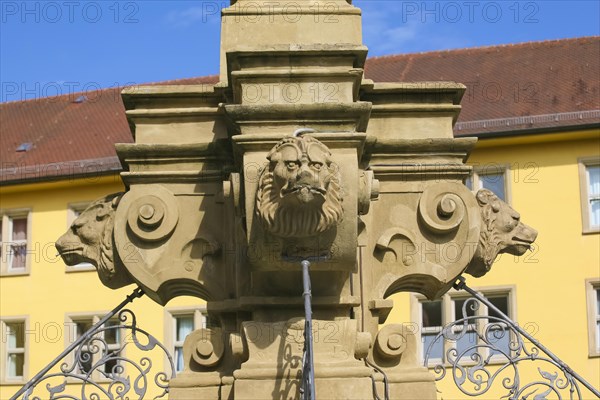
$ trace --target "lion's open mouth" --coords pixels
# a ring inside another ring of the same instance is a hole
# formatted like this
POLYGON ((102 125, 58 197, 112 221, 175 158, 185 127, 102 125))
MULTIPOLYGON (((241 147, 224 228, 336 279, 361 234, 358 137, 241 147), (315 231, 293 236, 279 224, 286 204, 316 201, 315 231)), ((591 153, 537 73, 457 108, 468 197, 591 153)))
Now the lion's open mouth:
POLYGON ((326 190, 322 188, 308 185, 295 185, 295 186, 284 188, 280 191, 283 196, 293 193, 307 193, 309 192, 315 194, 320 194, 324 196, 326 194, 326 190))
POLYGON ((513 255, 519 256, 525 254, 526 251, 531 249, 533 241, 535 240, 519 237, 513 237, 511 240, 511 244, 507 247, 506 252, 513 255))
POLYGON ((293 195, 293 198, 299 201, 300 204, 314 204, 315 199, 318 203, 322 203, 325 199, 326 195, 326 190, 322 188, 306 184, 297 184, 290 187, 283 188, 280 193, 283 200, 290 197, 287 195, 293 195))
POLYGON ((63 248, 56 246, 59 254, 66 264, 71 266, 79 263, 83 261, 83 253, 84 249, 81 247, 73 247, 63 248))
POLYGON ((79 247, 75 248, 70 248, 62 249, 58 249, 60 256, 67 255, 74 253, 76 254, 80 254, 83 252, 83 248, 82 247, 79 247))

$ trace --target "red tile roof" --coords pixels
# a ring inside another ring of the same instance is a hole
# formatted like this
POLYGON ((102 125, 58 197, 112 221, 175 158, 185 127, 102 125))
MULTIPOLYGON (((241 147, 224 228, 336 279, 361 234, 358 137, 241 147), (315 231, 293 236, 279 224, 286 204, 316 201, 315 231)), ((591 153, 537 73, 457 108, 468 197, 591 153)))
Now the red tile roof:
MULTIPOLYGON (((455 130, 457 135, 560 126, 573 126, 587 124, 600 124, 600 37, 581 38, 378 57, 366 60, 365 76, 377 82, 452 81, 464 83, 468 90, 462 100, 463 109, 455 130)), ((79 103, 75 101, 82 93, 0 104, 0 132, 1 136, 0 157, 0 185, 94 173, 106 173, 120 168, 113 144, 131 142, 132 138, 126 118, 119 87, 83 93, 88 99, 79 103), (32 143, 32 149, 17 153, 16 148, 24 143, 32 143)), ((210 76, 155 83, 156 84, 197 84, 218 82, 218 76, 210 76)))
MULTIPOLYGON (((461 102, 462 107, 455 133, 460 134, 459 127, 468 127, 467 132, 474 133, 508 130, 506 123, 496 120, 509 118, 545 115, 545 119, 554 120, 554 114, 579 112, 571 116, 581 124, 583 119, 600 120, 600 114, 591 111, 600 111, 600 36, 579 38, 431 52, 378 57, 369 59, 366 66, 365 76, 377 82, 444 81, 453 81, 465 84, 468 88, 461 102), (477 125, 473 121, 483 121, 477 125)), ((557 123, 541 123, 545 126, 569 125, 567 115, 557 123)), ((527 128, 531 119, 524 118, 523 130, 527 128)), ((509 123, 510 129, 515 130, 515 123, 509 123)))
MULTIPOLYGON (((62 177, 105 173, 120 169, 120 163, 116 156, 114 144, 133 142, 120 92, 121 87, 102 90, 0 104, 0 134, 1 138, 0 155, 0 183, 31 181, 62 177), (30 151, 16 152, 17 147, 24 143, 31 143, 32 147, 30 151), (86 101, 76 102, 80 96, 86 96, 86 101)), ((157 83, 158 84, 187 84, 216 83, 219 76, 210 76, 157 83)))

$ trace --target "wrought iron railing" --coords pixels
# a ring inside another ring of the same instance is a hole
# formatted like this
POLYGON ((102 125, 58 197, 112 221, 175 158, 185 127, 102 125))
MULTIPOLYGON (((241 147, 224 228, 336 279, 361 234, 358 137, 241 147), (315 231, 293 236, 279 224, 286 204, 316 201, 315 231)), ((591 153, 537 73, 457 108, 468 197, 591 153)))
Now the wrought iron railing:
POLYGON ((462 308, 462 317, 444 327, 429 345, 425 353, 425 366, 432 367, 430 360, 434 349, 439 342, 458 342, 468 334, 477 336, 477 340, 471 341, 459 351, 456 346, 447 349, 443 358, 432 366, 438 382, 443 379, 450 373, 458 389, 467 396, 482 396, 496 385, 507 394, 501 397, 511 400, 540 400, 552 398, 563 399, 583 399, 580 384, 600 399, 600 392, 553 353, 484 297, 466 285, 464 278, 460 277, 453 288, 468 292, 472 297, 465 301, 462 308), (532 382, 523 382, 521 371, 533 367, 534 373, 539 374, 539 379, 532 382), (476 311, 482 303, 495 315, 477 315, 476 311))
POLYGON ((92 400, 143 399, 152 392, 157 391, 155 399, 164 397, 168 392, 168 382, 176 375, 173 360, 167 349, 155 338, 147 332, 137 326, 136 316, 132 311, 123 308, 129 303, 143 295, 142 289, 137 288, 134 292, 69 346, 16 393, 10 400, 71 399, 92 400), (160 359, 162 366, 165 355, 168 363, 166 370, 155 366, 152 360, 160 359), (123 337, 116 345, 108 342, 107 337, 123 337), (116 316, 117 324, 106 324, 116 316), (58 371, 52 369, 61 362, 58 371), (124 356, 126 349, 129 356, 124 356))
MULTIPOLYGON (((467 291, 472 297, 465 301, 462 307, 462 318, 444 327, 430 344, 425 355, 425 365, 430 366, 431 353, 438 341, 458 341, 468 334, 478 336, 471 345, 459 350, 454 346, 447 349, 442 360, 433 367, 438 382, 450 373, 458 389, 468 396, 483 396, 498 382, 506 393, 502 398, 517 400, 557 398, 583 399, 580 384, 600 399, 600 392, 488 300, 466 285, 462 276, 455 284, 455 289, 467 291), (522 382, 521 371, 525 364, 534 365, 540 378, 532 382, 522 382), (476 311, 482 303, 494 312, 487 315, 477 315, 476 311)), ((174 361, 166 348, 150 334, 137 326, 135 314, 124 307, 144 293, 138 288, 121 303, 100 320, 43 369, 14 395, 10 400, 69 399, 93 400, 142 399, 155 390, 155 399, 165 397, 169 390, 169 380, 175 376, 174 361), (116 347, 105 340, 110 330, 117 337, 116 330, 127 335, 116 347), (154 366, 152 359, 168 359, 166 371, 154 366), (128 347, 133 350, 126 358, 123 351, 128 347), (118 324, 107 325, 116 315, 118 324), (62 361, 58 371, 51 370, 62 361), (141 355, 137 360, 129 355, 141 355)), ((302 400, 315 400, 312 329, 312 316, 309 262, 305 260, 302 264, 306 318, 301 391, 302 400)), ((385 398, 389 397, 386 384, 385 398)))

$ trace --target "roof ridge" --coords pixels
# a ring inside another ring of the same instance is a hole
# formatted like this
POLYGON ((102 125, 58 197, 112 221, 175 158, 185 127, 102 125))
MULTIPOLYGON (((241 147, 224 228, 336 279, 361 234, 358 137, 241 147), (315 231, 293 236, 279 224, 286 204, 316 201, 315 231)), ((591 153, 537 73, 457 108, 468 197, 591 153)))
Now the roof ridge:
POLYGON ((397 54, 392 54, 368 57, 368 60, 374 61, 384 59, 389 59, 397 57, 404 57, 414 55, 428 55, 438 53, 449 53, 476 50, 482 50, 494 48, 519 47, 529 45, 556 43, 562 43, 574 41, 580 41, 592 39, 600 39, 600 35, 593 35, 591 36, 586 36, 571 38, 550 39, 538 40, 514 43, 509 43, 469 47, 449 49, 407 53, 397 54))

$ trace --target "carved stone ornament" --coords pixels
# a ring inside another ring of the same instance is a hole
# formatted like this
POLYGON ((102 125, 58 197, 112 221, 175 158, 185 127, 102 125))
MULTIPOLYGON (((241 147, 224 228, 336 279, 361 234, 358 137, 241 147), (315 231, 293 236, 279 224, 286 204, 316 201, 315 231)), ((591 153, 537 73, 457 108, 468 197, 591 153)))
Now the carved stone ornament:
POLYGON ((116 193, 104 197, 95 201, 84 210, 72 224, 68 231, 59 238, 55 245, 60 255, 66 264, 70 266, 85 262, 93 264, 96 268, 100 279, 105 286, 114 289, 125 286, 133 282, 131 278, 114 249, 115 245, 114 232, 115 212, 123 193, 116 193))
POLYGON ((225 344, 223 340, 223 331, 219 328, 213 328, 209 329, 200 329, 193 332, 186 337, 184 344, 184 352, 185 356, 184 365, 185 369, 198 369, 198 367, 203 367, 207 368, 216 366, 221 360, 223 356, 225 344))
POLYGON ((298 137, 285 137, 268 154, 269 165, 263 172, 260 178, 256 199, 256 210, 265 230, 276 236, 287 238, 303 238, 322 233, 334 227, 343 217, 341 180, 337 165, 332 161, 329 149, 318 140, 308 135, 298 137))
POLYGON ((521 222, 519 214, 490 190, 482 189, 475 194, 481 213, 481 229, 478 244, 473 258, 467 267, 466 272, 476 277, 481 277, 488 272, 497 256, 502 253, 508 253, 516 256, 520 256, 530 249, 537 236, 537 231, 521 222))
POLYGON ((135 142, 115 146, 124 170, 120 173, 127 191, 95 202, 56 244, 67 264, 89 261, 96 265, 102 282, 113 289, 135 281, 149 298, 162 305, 179 296, 195 296, 205 300, 212 328, 193 331, 183 343, 185 369, 169 382, 169 399, 227 399, 232 400, 299 399, 302 382, 308 382, 305 351, 306 307, 303 297, 311 300, 315 398, 322 399, 437 399, 434 376, 421 365, 416 337, 409 324, 381 326, 393 308, 393 293, 418 292, 433 300, 446 293, 465 271, 479 277, 487 272, 498 253, 524 254, 536 237, 536 231, 520 223, 518 214, 489 191, 471 192, 463 183, 473 169, 465 163, 477 139, 452 136, 465 86, 454 82, 375 83, 363 76, 367 52, 361 38, 361 12, 348 0, 284 1, 272 8, 266 0, 257 1, 256 20, 247 18, 249 0, 239 0, 222 10, 221 75, 217 85, 158 85, 125 89, 122 96, 135 142), (310 260, 310 293, 306 288, 302 260, 310 260), (297 16, 318 13, 290 24, 289 5, 297 16), (320 23, 334 16, 337 24, 320 23))

